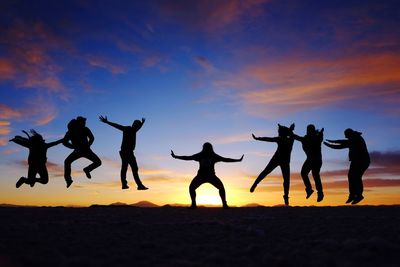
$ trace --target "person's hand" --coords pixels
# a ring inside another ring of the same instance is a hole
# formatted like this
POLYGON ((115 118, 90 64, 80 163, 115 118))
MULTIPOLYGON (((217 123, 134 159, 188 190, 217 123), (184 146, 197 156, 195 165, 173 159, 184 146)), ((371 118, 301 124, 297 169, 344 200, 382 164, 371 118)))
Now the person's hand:
POLYGON ((242 161, 244 156, 244 153, 239 160, 240 161, 242 161))
POLYGON ((104 123, 107 123, 108 121, 107 116, 99 116, 99 120, 104 123))
POLYGON ((171 151, 171 156, 174 158, 176 158, 176 156, 172 150, 171 151))
POLYGON ((258 139, 253 133, 252 135, 253 139, 258 140, 258 139))
POLYGON ((146 119, 143 117, 142 119, 142 123, 144 123, 146 119))

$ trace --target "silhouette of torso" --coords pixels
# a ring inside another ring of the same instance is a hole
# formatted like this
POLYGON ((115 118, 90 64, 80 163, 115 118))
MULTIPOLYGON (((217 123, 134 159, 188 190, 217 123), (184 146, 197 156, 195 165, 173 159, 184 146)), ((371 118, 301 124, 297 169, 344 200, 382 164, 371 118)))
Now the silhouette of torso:
POLYGON ((290 158, 293 145, 294 141, 294 138, 292 137, 285 136, 283 137, 279 136, 277 140, 278 147, 273 157, 273 159, 275 159, 279 160, 280 163, 290 163, 290 158))
POLYGON ((139 130, 129 126, 124 126, 122 131, 123 133, 123 135, 121 147, 121 151, 132 151, 135 149, 136 143, 136 132, 139 130))
POLYGON ((363 138, 359 135, 355 136, 350 139, 349 140, 349 161, 355 162, 370 163, 370 159, 368 150, 365 142, 363 138))
POLYGON ((215 175, 215 163, 220 162, 222 157, 215 153, 214 152, 210 153, 201 152, 199 153, 194 155, 194 160, 199 162, 199 166, 198 175, 215 175))
POLYGON ((321 147, 322 139, 323 139, 321 134, 310 134, 305 135, 302 141, 302 146, 307 158, 313 161, 320 161, 322 160, 321 147))
POLYGON ((47 159, 46 154, 47 154, 48 146, 46 143, 36 144, 34 143, 32 144, 33 143, 29 144, 29 149, 28 164, 42 164, 46 163, 47 159))
POLYGON ((68 131, 65 138, 69 141, 70 139, 72 144, 76 150, 86 150, 90 149, 90 146, 88 138, 91 134, 91 132, 89 128, 85 127, 81 128, 78 128, 71 130, 68 131))

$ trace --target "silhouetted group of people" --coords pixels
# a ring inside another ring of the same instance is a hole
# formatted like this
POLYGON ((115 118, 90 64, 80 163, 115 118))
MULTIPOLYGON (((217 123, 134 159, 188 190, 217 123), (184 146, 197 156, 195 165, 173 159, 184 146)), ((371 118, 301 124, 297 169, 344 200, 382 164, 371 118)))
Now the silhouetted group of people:
MULTIPOLYGON (((324 127, 319 131, 313 124, 308 125, 306 135, 299 136, 293 132, 295 127, 294 123, 288 127, 278 124, 278 137, 257 137, 252 133, 253 138, 259 141, 276 142, 278 146, 276 151, 265 168, 258 176, 251 187, 249 192, 254 192, 258 184, 279 165, 282 173, 284 194, 283 196, 285 205, 289 205, 290 169, 290 159, 294 140, 300 141, 306 155, 306 159, 301 169, 301 176, 305 186, 307 200, 314 192, 308 175, 311 171, 317 192, 317 202, 323 201, 324 196, 320 173, 322 162, 321 143, 333 149, 340 149, 349 148, 350 167, 348 172, 349 196, 346 203, 357 204, 363 199, 363 189, 362 176, 369 166, 370 160, 366 144, 360 133, 351 129, 346 129, 344 132, 346 139, 340 140, 327 140, 323 142, 324 127)), ((34 130, 30 131, 31 135, 25 131, 23 131, 27 137, 17 136, 10 140, 29 149, 28 164, 28 177, 22 177, 16 182, 17 189, 25 183, 32 187, 37 183, 48 184, 48 172, 46 166, 48 148, 55 146, 62 143, 66 147, 73 150, 64 162, 64 177, 68 189, 73 182, 71 175, 71 164, 78 159, 83 157, 91 161, 91 165, 82 169, 87 178, 91 179, 91 172, 102 164, 101 159, 90 149, 95 137, 86 125, 86 118, 79 116, 68 123, 68 130, 63 138, 47 144, 42 136, 34 130), (39 178, 35 177, 39 173, 39 178)), ((199 153, 189 156, 177 156, 171 149, 171 156, 176 159, 199 161, 199 170, 191 182, 189 188, 191 200, 191 208, 196 208, 196 189, 204 183, 209 183, 218 189, 224 209, 228 207, 224 185, 221 180, 216 176, 214 167, 217 162, 239 162, 243 160, 244 154, 239 159, 225 158, 215 153, 211 143, 206 142, 199 153)), ((122 189, 129 189, 126 175, 129 164, 138 190, 148 190, 141 181, 138 173, 139 169, 134 153, 136 145, 136 134, 144 124, 145 119, 134 121, 131 126, 125 126, 109 121, 106 116, 99 116, 100 121, 122 131, 122 139, 121 148, 119 152, 122 164, 120 173, 122 189)))

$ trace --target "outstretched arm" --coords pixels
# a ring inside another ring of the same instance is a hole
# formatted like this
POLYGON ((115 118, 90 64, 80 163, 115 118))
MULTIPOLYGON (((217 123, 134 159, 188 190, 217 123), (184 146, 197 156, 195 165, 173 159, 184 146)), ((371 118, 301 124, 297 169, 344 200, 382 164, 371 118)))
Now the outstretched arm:
POLYGON ((15 136, 15 137, 9 140, 9 142, 13 142, 19 145, 29 148, 29 141, 28 139, 21 136, 15 136))
POLYGON ((243 159, 244 155, 242 155, 241 158, 237 159, 227 158, 220 156, 220 161, 225 162, 241 162, 243 159))
POLYGON ((124 127, 124 126, 118 124, 113 122, 108 121, 107 116, 99 116, 99 120, 102 122, 107 124, 119 130, 123 131, 124 127))
POLYGON ((47 148, 49 148, 55 146, 64 142, 64 138, 60 139, 56 141, 52 142, 46 144, 47 148))
POLYGON ((343 139, 341 140, 332 140, 326 139, 327 142, 337 144, 342 144, 346 145, 348 144, 348 140, 343 139))
POLYGON ((252 135, 253 139, 260 141, 275 142, 279 141, 278 140, 278 137, 256 137, 253 133, 252 135))
POLYGON ((179 156, 175 155, 173 151, 171 149, 171 156, 176 159, 185 160, 194 160, 194 155, 190 156, 179 156))
POLYGON ((304 137, 300 136, 296 135, 298 134, 292 133, 293 138, 298 141, 301 142, 304 140, 304 137))
POLYGON ((325 142, 323 142, 325 145, 331 148, 336 149, 341 149, 348 148, 348 145, 344 144, 337 144, 325 142))

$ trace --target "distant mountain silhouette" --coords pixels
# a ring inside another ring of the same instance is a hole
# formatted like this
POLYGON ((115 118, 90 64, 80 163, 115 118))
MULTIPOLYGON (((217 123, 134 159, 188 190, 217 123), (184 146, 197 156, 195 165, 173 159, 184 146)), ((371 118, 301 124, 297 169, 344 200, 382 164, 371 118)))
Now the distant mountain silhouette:
POLYGON ((109 204, 109 206, 128 206, 128 204, 121 202, 117 202, 109 204))
POLYGON ((246 204, 242 206, 239 206, 244 208, 259 207, 264 207, 266 206, 256 203, 250 203, 246 204))
POLYGON ((139 207, 151 208, 160 207, 160 206, 151 202, 147 201, 139 201, 139 202, 132 204, 130 204, 130 206, 139 207))

